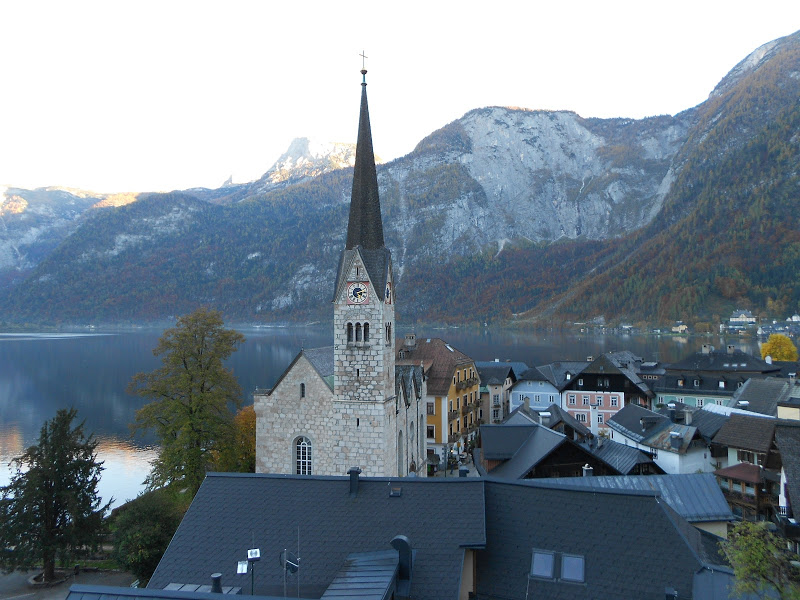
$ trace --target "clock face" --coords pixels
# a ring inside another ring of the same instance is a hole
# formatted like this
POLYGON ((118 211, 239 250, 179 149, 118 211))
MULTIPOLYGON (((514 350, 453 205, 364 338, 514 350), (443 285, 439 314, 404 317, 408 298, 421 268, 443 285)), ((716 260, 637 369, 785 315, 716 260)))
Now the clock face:
POLYGON ((348 284, 347 291, 347 300, 348 304, 364 304, 368 303, 369 296, 368 291, 368 283, 364 282, 354 282, 348 284))

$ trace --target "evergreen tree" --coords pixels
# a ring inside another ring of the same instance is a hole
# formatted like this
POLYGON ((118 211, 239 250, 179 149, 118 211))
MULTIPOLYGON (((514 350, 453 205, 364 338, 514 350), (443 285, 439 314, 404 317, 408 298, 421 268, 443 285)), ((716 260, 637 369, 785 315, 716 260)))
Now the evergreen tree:
POLYGON ((150 373, 140 373, 134 376, 128 391, 154 400, 137 412, 134 429, 154 429, 161 448, 159 456, 154 461, 147 482, 151 489, 174 485, 178 490, 186 489, 194 496, 205 476, 206 470, 212 465, 216 452, 229 443, 234 431, 231 405, 239 407, 241 403, 241 389, 231 370, 225 368, 223 363, 245 339, 240 333, 224 328, 221 313, 198 308, 194 313, 179 318, 175 327, 166 330, 152 353, 162 358, 162 367, 150 373))
POLYGON ((26 569, 38 563, 43 563, 45 581, 54 581, 56 559, 67 560, 98 544, 103 528, 103 519, 112 501, 101 506, 97 490, 102 464, 96 457, 97 442, 91 434, 87 437, 83 430, 83 423, 73 427, 72 423, 78 413, 75 409, 62 409, 42 427, 38 444, 30 447, 23 455, 12 460, 16 472, 8 486, 0 487, 0 564, 5 570, 26 569))

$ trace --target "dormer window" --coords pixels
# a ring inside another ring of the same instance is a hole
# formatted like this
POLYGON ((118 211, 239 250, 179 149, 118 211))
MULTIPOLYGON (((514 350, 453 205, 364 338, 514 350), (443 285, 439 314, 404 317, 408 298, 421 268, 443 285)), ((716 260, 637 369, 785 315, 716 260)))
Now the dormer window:
POLYGON ((694 382, 694 387, 699 387, 700 383, 700 381, 699 379, 695 379, 694 382))
POLYGON ((678 387, 683 387, 684 385, 684 380, 682 379, 678 379, 677 382, 678 387))
POLYGON ((579 378, 578 381, 578 386, 583 386, 583 378, 579 378))
POLYGON ((726 385, 725 381, 724 380, 720 380, 718 385, 719 387, 719 389, 725 389, 726 385))

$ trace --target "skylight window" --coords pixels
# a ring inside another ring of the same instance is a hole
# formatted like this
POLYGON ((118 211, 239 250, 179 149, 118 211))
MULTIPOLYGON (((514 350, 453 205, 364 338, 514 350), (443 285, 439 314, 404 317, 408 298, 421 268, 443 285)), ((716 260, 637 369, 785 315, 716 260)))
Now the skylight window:
POLYGON ((561 562, 561 579, 569 582, 584 583, 584 556, 563 554, 561 562))
POLYGON ((533 553, 531 569, 531 576, 534 577, 552 579, 554 578, 554 569, 555 557, 553 552, 542 551, 534 550, 533 553))

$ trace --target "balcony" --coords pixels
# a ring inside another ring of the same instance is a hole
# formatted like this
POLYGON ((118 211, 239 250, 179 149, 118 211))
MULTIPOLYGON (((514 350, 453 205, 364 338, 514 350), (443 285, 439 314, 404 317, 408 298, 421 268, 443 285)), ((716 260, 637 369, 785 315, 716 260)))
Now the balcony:
POLYGON ((448 419, 451 421, 457 419, 459 415, 459 411, 457 410, 453 410, 448 412, 448 419))
POLYGON ((460 439, 460 434, 456 433, 457 434, 452 434, 448 436, 448 443, 452 444, 456 442, 460 439))
POLYGON ((476 377, 472 377, 465 380, 459 381, 456 384, 456 390, 462 390, 466 388, 475 386, 479 384, 479 379, 476 377))

